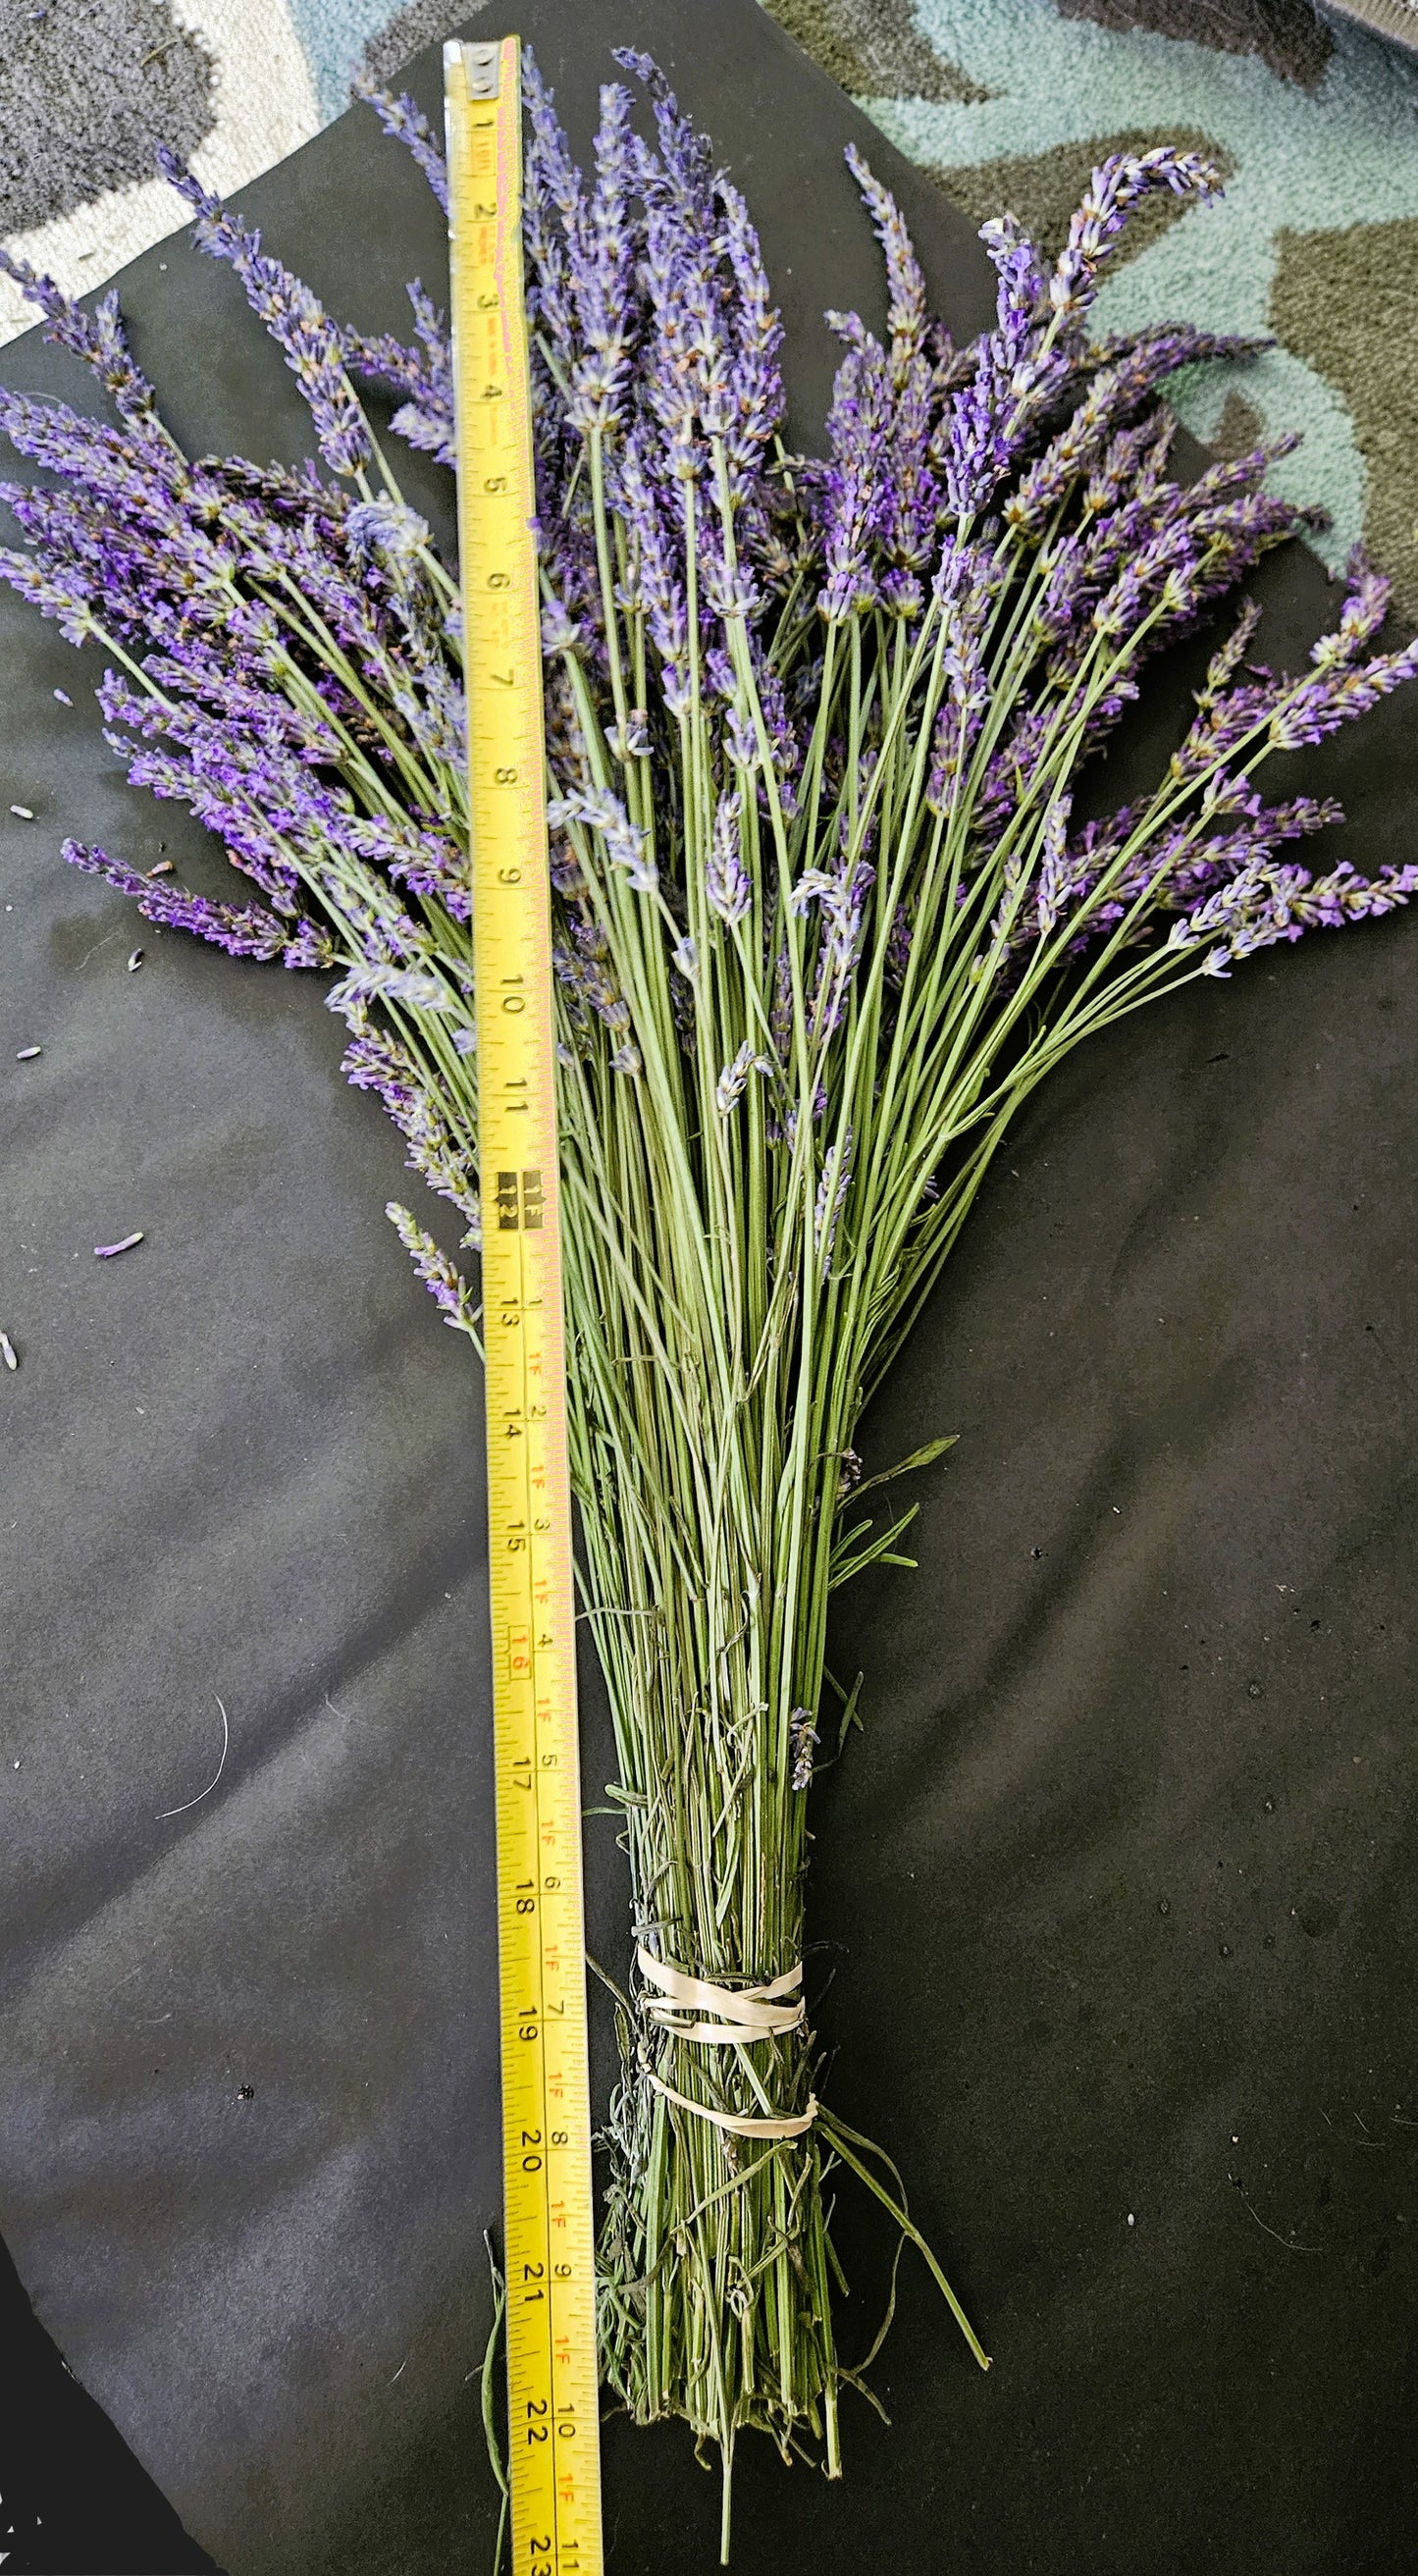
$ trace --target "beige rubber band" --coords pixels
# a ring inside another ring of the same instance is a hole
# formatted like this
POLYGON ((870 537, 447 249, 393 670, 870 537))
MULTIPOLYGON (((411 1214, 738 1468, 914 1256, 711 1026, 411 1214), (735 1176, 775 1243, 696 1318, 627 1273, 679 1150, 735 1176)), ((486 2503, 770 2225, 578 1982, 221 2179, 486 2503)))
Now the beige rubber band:
MULTIPOLYGON (((681 2039, 708 2046, 740 2046, 802 2030, 806 2021, 801 1962, 767 1983, 734 1988, 719 1985, 654 1956, 640 1944, 636 1963, 645 1982, 659 1991, 640 1996, 641 2009, 656 2026, 681 2039), (684 2017, 713 2012, 714 2021, 684 2017)), ((802 2135, 817 2117, 818 2102, 812 2094, 803 2113, 781 2117, 727 2113, 707 2106, 678 2091, 650 2069, 650 2083, 668 2100, 733 2135, 780 2140, 802 2135)))
POLYGON ((652 2070, 648 2070, 650 2083, 667 2099, 695 2115, 736 2136, 774 2140, 786 2139, 803 2134, 815 2121, 819 2106, 815 2095, 810 2095, 803 2113, 782 2118, 725 2113, 700 2103, 673 2088, 652 2070))
POLYGON ((804 2026, 806 2008, 800 1992, 802 1976, 801 1962, 768 1983, 732 1989, 696 1976, 671 1963, 658 1960, 641 1945, 637 1949, 637 1965, 643 1979, 661 1991, 641 1998, 642 2008, 649 2017, 678 2036, 711 2045, 740 2045, 772 2036, 787 2035, 804 2026), (683 2015, 709 2011, 717 2017, 713 2022, 683 2019, 683 2015), (798 1998, 789 2004, 778 1999, 791 1994, 798 1998))

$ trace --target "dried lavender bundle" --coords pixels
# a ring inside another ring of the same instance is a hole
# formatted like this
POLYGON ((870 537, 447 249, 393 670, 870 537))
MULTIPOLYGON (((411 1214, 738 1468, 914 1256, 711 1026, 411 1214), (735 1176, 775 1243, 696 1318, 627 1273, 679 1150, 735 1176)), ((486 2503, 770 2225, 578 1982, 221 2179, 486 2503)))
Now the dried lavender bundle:
MULTIPOLYGON (((749 2426, 839 2472, 839 2358, 826 2177, 845 2165, 915 2234, 893 2165, 813 2094, 814 2040, 802 1984, 807 1809, 834 1690, 824 1660, 831 1595, 867 1563, 899 1560, 911 1507, 878 1519, 860 1498, 947 1444, 863 1482, 855 1426, 947 1256, 1010 1120, 1044 1073, 1092 1030, 1274 942, 1391 910, 1418 888, 1418 868, 1306 870, 1283 847, 1341 818, 1332 803, 1262 800, 1254 776, 1269 753, 1317 741, 1418 671, 1418 647, 1372 652, 1389 586, 1357 560, 1338 622, 1296 678, 1250 663, 1251 606, 1216 651, 1190 728, 1151 797, 1076 828, 1077 776, 1137 692, 1144 659, 1187 629, 1305 514, 1263 487, 1272 446, 1182 484, 1168 478, 1168 376, 1240 346, 1182 325, 1100 345, 1087 336, 1097 274, 1132 206, 1157 189, 1204 198, 1215 178, 1193 155, 1160 149, 1103 163, 1052 268, 1008 217, 983 229, 1000 281, 995 329, 958 351, 935 318, 897 207, 855 152, 849 156, 887 261, 889 337, 831 315, 844 345, 822 460, 785 452, 778 324, 748 210, 646 57, 621 54, 649 98, 652 144, 608 85, 591 174, 578 171, 530 62, 526 230, 532 310, 573 1459, 589 1600, 615 1724, 637 1964, 619 2006, 623 2063, 610 2121, 600 2306, 604 2379, 640 2422, 677 2413, 723 2455, 726 2547, 733 2445, 749 2426)), ((0 554, 0 573, 75 640, 99 637, 112 660, 99 702, 130 777, 193 807, 255 891, 219 904, 72 842, 65 854, 134 897, 143 915, 249 956, 333 972, 350 1080, 382 1098, 418 1172, 479 1237, 459 594, 370 432, 358 381, 394 387, 400 436, 451 463, 450 364, 442 320, 416 285, 414 344, 349 331, 173 162, 205 249, 233 265, 307 396, 325 473, 183 457, 126 347, 112 297, 87 315, 0 253, 113 401, 118 426, 0 393, 0 427, 56 479, 3 493, 29 544, 0 554)), ((413 1214, 388 1211, 448 1321, 477 1340, 476 1294, 413 1214)), ((438 147, 410 101, 372 98, 444 195, 438 147)), ((985 2356, 926 2248, 977 2360, 985 2356)))

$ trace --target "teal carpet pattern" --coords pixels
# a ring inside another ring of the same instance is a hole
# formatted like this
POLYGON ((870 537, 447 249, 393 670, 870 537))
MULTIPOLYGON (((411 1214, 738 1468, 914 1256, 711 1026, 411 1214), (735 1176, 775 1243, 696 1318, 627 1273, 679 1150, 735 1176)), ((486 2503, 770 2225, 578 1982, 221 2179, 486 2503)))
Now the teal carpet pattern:
POLYGON ((1259 436, 1301 430, 1304 445, 1275 471, 1276 484, 1332 514, 1316 548, 1334 566, 1361 536, 1395 580, 1399 605, 1418 623, 1418 53, 1298 0, 834 0, 768 0, 775 16, 851 92, 873 120, 973 218, 1008 208, 1054 246, 1095 162, 1107 151, 1180 141, 1213 157, 1227 177, 1221 203, 1178 210, 1164 203, 1131 232, 1098 301, 1099 329, 1129 330, 1182 315, 1217 329, 1273 335, 1277 346, 1237 369, 1208 371, 1177 389, 1180 414, 1207 443, 1233 453, 1259 436))
MULTIPOLYGON (((1275 480, 1332 517, 1317 549, 1337 566, 1360 536, 1396 582, 1399 606, 1418 623, 1418 13, 1406 0, 1347 0, 1330 10, 1311 0, 764 0, 775 17, 972 219, 1011 209, 1052 247, 1102 154, 1168 140, 1207 152, 1226 173, 1226 198, 1213 207, 1150 206, 1114 263, 1097 310, 1101 329, 1128 329, 1178 315, 1224 330, 1273 334, 1276 346, 1242 367, 1181 383, 1177 406, 1191 429, 1224 453, 1294 428, 1305 438, 1275 480), (1386 41, 1364 19, 1378 20, 1412 42, 1386 41)), ((174 140, 218 193, 235 192, 341 112, 361 65, 390 80, 412 53, 477 12, 464 0, 5 0, 6 44, 0 51, 0 235, 74 292, 93 287, 181 221, 181 205, 152 174, 155 142, 174 140)), ((0 280, 0 340, 29 325, 29 311, 0 280)))

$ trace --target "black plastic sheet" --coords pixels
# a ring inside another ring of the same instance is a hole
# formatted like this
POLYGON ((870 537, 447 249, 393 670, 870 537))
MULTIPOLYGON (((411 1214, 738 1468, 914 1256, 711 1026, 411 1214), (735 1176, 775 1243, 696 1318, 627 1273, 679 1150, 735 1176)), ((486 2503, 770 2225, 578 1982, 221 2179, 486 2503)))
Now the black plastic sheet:
MULTIPOLYGON (((1139 1018, 1072 1060, 1030 1106, 861 1445, 875 1469, 941 1431, 961 1441, 919 1484, 918 1571, 868 1575, 842 1599, 835 1668, 864 1672, 864 1732, 816 1792, 811 1974, 830 2099, 898 2158, 914 2208, 996 2358, 983 2379, 912 2258, 875 2382, 893 2423, 850 2409, 842 2487, 746 2442, 735 2477, 741 2576, 867 2563, 906 2576, 1245 2566, 1251 2576, 1386 2576, 1410 2556, 1418 2151, 1414 1961, 1415 1116, 1418 1094, 1418 925, 1408 915, 1267 957, 1139 1018)), ((500 2165, 480 1392, 477 1368, 418 1291, 381 1209, 407 1182, 394 1132, 338 1078, 341 1033, 315 983, 162 937, 56 855, 67 832, 215 887, 221 868, 194 825, 125 784, 86 694, 100 669, 2 599, 0 1066, 5 1128, 0 1314, 22 1364, 0 1380, 6 1679, 0 1730, 0 2222, 42 2326, 194 2538, 185 2556, 122 2450, 66 2416, 47 2466, 36 2412, 57 2369, 12 2296, 0 2478, 24 2566, 198 2566, 198 2544, 233 2576, 436 2576, 488 2564, 497 2506, 477 2420, 500 2165), (62 2556, 80 2499, 97 2555, 62 2556), (96 1265, 92 1248, 139 1227, 141 1247, 96 1265)), ((885 308, 874 243, 839 155, 853 133, 902 196, 944 310, 963 332, 991 311, 989 271, 958 219, 752 4, 530 0, 519 17, 582 140, 614 41, 654 50, 748 192, 786 311, 797 437, 817 434, 834 360, 823 304, 885 308)), ((444 287, 440 218, 418 175, 359 110, 241 199, 338 313, 399 329, 406 276, 444 287)), ((138 348, 186 445, 294 457, 307 447, 300 397, 229 275, 175 240, 121 281, 138 348)), ((608 2563, 625 2576, 714 2563, 719 2502, 679 2427, 605 2432, 608 2563)), ((1293 772, 1352 809, 1342 849, 1361 865, 1412 856, 1413 699, 1401 697, 1293 772)), ((1336 603, 1314 561, 1294 548, 1264 570, 1266 659, 1299 658, 1336 603)), ((1099 781, 1110 803, 1167 756, 1197 653, 1176 655, 1099 781)), ((870 2342, 892 2249, 843 2190, 847 2350, 870 2342)), ((591 1949, 623 1967, 627 1896, 612 1823, 587 1825, 591 1949)), ((89 400, 75 368, 30 338, 3 353, 6 382, 89 400)), ((586 1669, 586 1798, 613 1774, 603 1700, 586 1669)), ((407 487, 451 543, 450 484, 416 463, 407 487)), ((435 55, 412 84, 437 113, 435 55)))

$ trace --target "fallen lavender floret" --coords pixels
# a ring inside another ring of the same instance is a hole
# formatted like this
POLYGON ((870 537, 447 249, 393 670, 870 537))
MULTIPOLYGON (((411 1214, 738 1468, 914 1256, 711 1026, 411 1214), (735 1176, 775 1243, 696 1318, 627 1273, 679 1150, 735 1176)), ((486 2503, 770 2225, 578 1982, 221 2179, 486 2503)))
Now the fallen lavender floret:
MULTIPOLYGON (((1217 646, 1184 737, 1152 792, 1083 823, 1078 781, 1145 686, 1145 665, 1312 517, 1265 484, 1282 442, 1176 479, 1168 380, 1257 346, 1175 323, 1117 340, 1088 337, 1101 272, 1136 204, 1166 190, 1199 226, 1216 177, 1194 154, 1163 148, 1106 158, 1052 263, 1009 216, 983 228, 998 284, 992 328, 959 350, 936 318, 900 211, 858 151, 848 155, 887 266, 886 336, 834 312, 842 353, 820 458, 787 451, 780 324, 747 206, 647 56, 619 53, 649 107, 608 83, 589 172, 579 171, 530 57, 525 191, 573 1480, 616 1735, 636 1952, 731 1997, 748 1985, 798 1995, 760 2035, 714 2047, 642 1977, 623 2012, 599 2276, 602 2373, 637 2422, 678 2414, 723 2456, 726 2537, 735 2442, 749 2428, 840 2471, 838 2293, 829 2172, 850 2172, 918 2245, 893 2164, 818 2097, 812 1998, 801 1993, 809 1804, 834 1694, 826 1620, 834 1590, 871 1563, 898 1564, 911 1509, 880 1515, 877 1489, 946 1444, 864 1479, 857 1430, 1032 1087, 1086 1035, 1269 946, 1386 914, 1418 895, 1418 864, 1346 858, 1334 801, 1305 791, 1267 802, 1255 777, 1272 754, 1312 746, 1418 674, 1418 643, 1384 646, 1388 584, 1356 556, 1333 627, 1297 677, 1255 664, 1253 606, 1217 646)), ((107 298, 89 315, 3 252, 0 261, 115 404, 117 427, 21 394, 0 393, 0 427, 48 479, 4 488, 22 543, 0 552, 0 575, 71 640, 104 645, 100 713, 129 780, 191 809, 246 883, 225 903, 75 841, 64 852, 160 924, 255 960, 324 972, 349 1035, 341 1069, 386 1109, 413 1169, 481 1246, 461 598, 424 525, 393 486, 356 386, 391 386, 400 438, 453 462, 452 370, 444 320, 415 282, 413 343, 344 325, 170 158, 205 250, 231 264, 307 395, 321 466, 182 456, 107 298)), ((415 1216, 386 1210, 446 1322, 478 1339, 474 1288, 415 1216)), ((443 156, 415 106, 366 90, 446 203, 443 156)), ((978 2362, 985 2350, 925 2246, 920 2247, 978 2362)))

